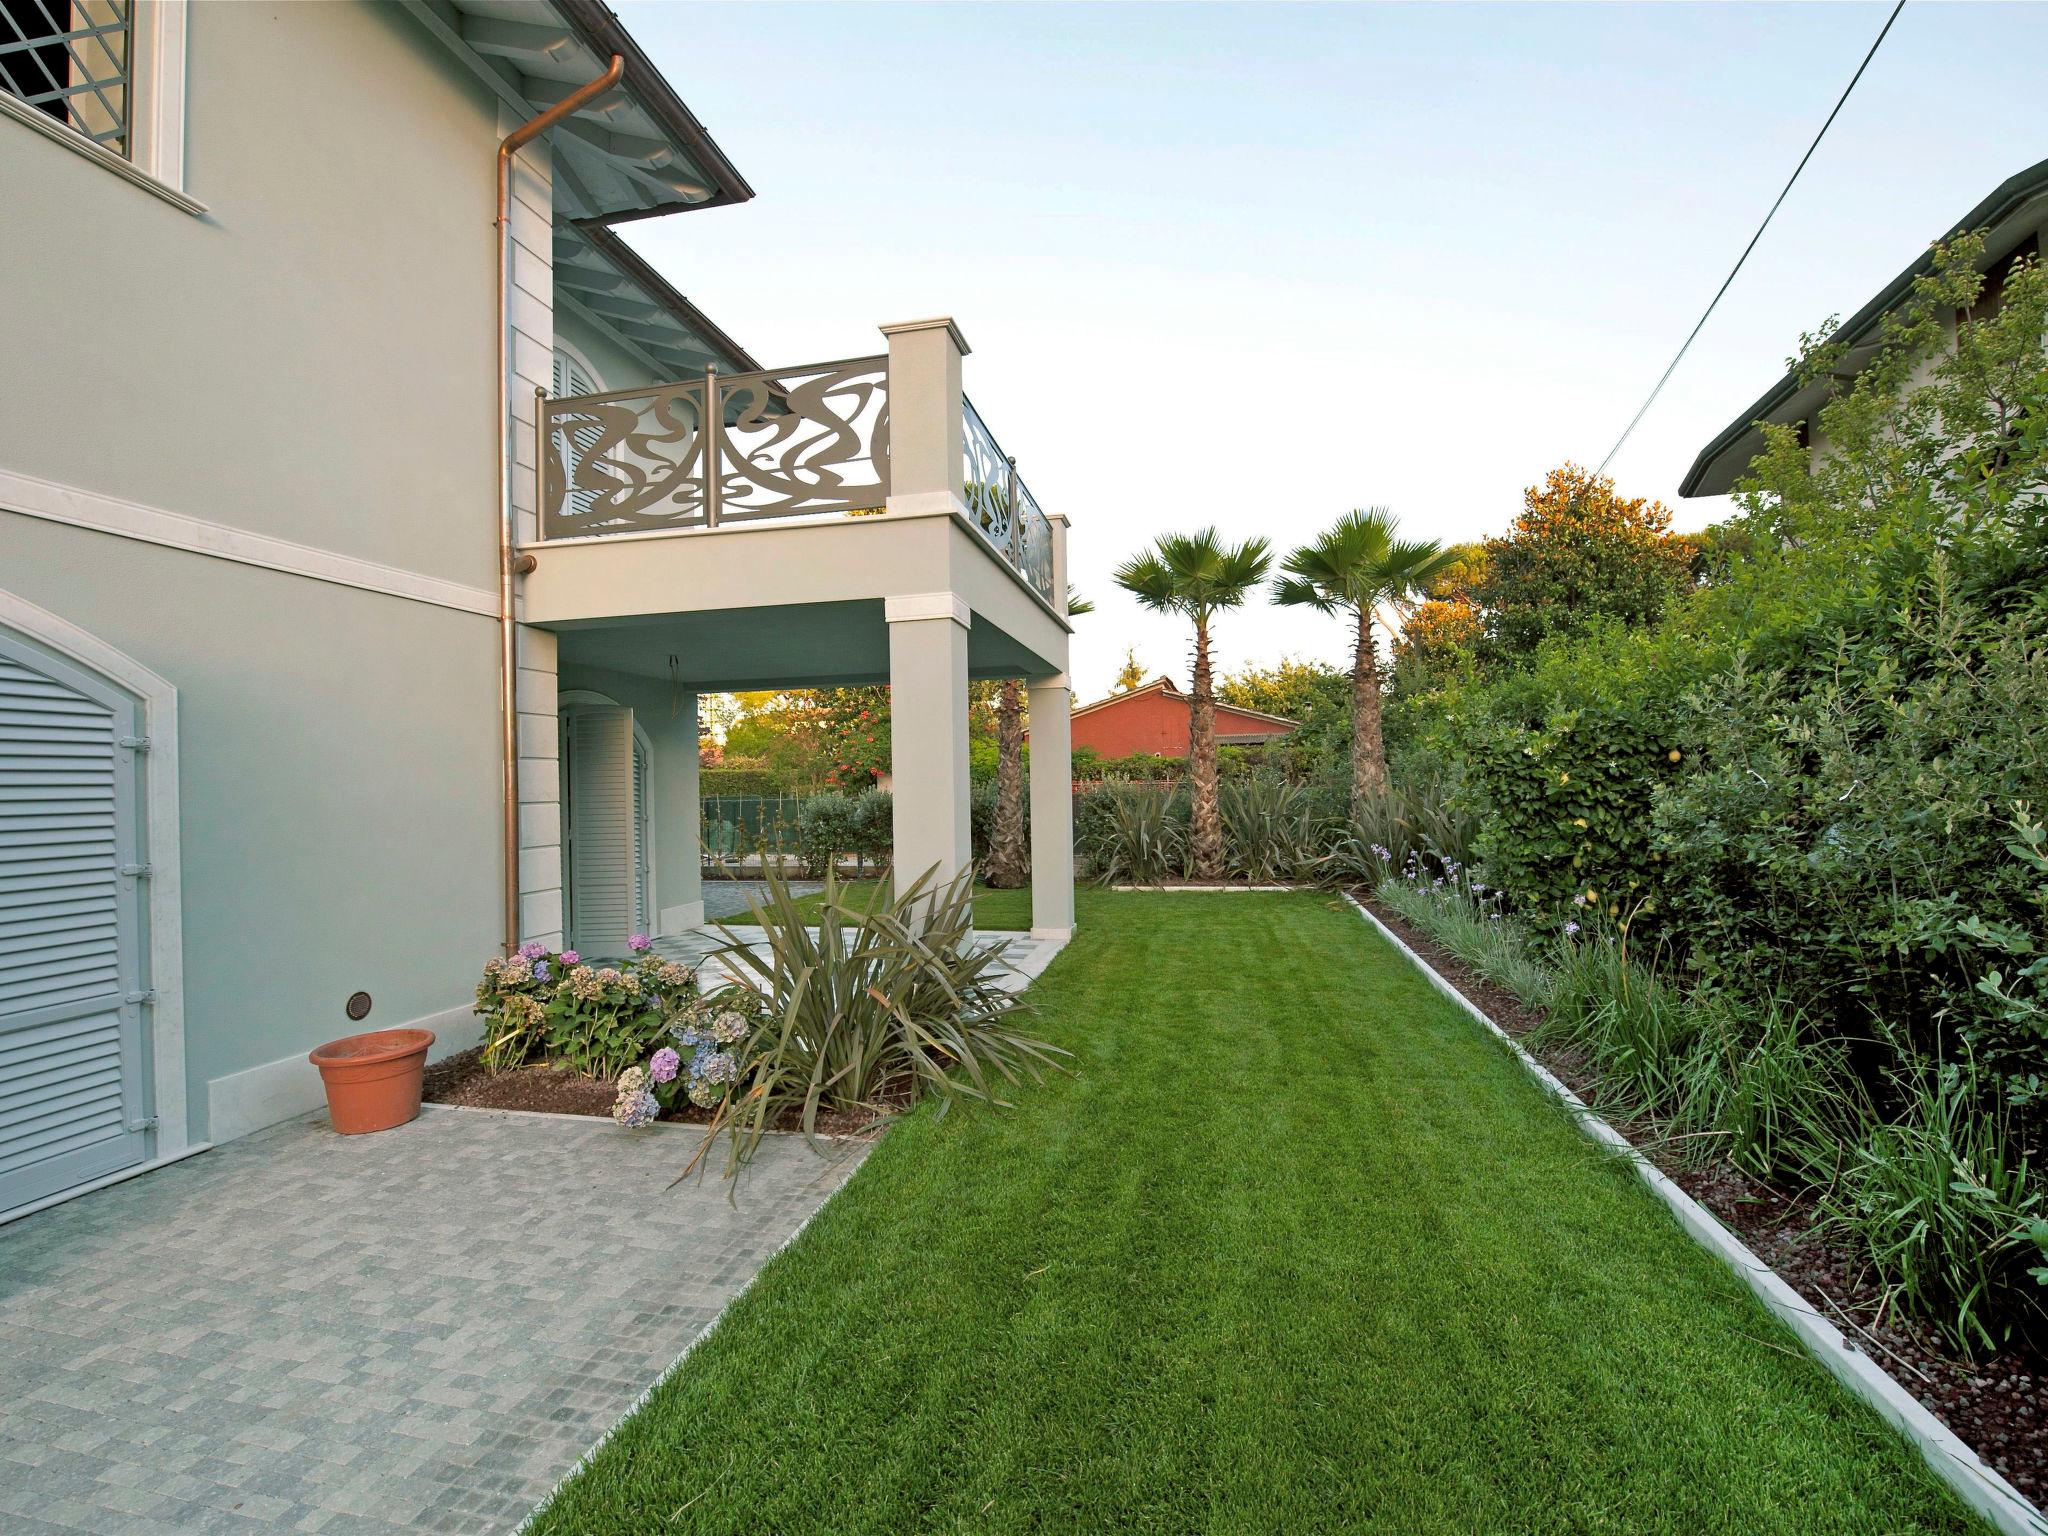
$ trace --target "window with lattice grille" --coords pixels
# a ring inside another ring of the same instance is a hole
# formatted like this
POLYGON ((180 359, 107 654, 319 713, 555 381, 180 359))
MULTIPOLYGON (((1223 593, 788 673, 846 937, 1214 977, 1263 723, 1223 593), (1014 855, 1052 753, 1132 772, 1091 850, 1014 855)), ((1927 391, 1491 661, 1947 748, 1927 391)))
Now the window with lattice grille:
POLYGON ((0 89, 126 158, 133 155, 133 0, 0 0, 0 89))

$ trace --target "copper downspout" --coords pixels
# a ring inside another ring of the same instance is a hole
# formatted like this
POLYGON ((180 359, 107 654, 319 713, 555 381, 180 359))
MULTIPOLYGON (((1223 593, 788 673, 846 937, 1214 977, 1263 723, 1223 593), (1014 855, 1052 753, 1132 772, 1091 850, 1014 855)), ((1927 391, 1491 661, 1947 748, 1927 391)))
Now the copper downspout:
MULTIPOLYGON (((510 256, 509 223, 510 177, 513 158, 524 145, 619 84, 625 65, 624 57, 614 54, 606 72, 506 135, 498 150, 495 227, 497 248, 497 440, 496 477, 498 508, 500 661, 503 778, 504 946, 509 956, 520 939, 517 703, 514 590, 516 530, 510 492, 511 431, 510 422, 509 266, 510 256)), ((543 452, 536 418, 536 454, 543 452)), ((531 556, 524 557, 523 569, 531 569, 531 556)))

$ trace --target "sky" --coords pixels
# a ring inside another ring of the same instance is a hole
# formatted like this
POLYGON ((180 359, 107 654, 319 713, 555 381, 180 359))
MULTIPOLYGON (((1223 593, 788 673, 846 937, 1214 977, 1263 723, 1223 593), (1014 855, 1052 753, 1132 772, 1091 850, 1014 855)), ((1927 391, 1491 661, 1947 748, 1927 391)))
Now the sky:
MULTIPOLYGON (((752 202, 623 226, 630 242, 768 367, 881 351, 880 323, 950 313, 970 342, 965 387, 1043 506, 1069 517, 1071 578, 1098 610, 1076 622, 1071 672, 1077 700, 1107 693, 1129 646, 1146 670, 1187 680, 1188 635, 1114 588, 1111 572, 1159 532, 1208 526, 1291 549, 1354 506, 1385 505, 1408 535, 1456 542, 1502 531, 1549 467, 1603 459, 1732 265, 1881 26, 1889 5, 754 5, 615 0, 623 20, 759 194, 752 202)), ((1677 484, 1699 448, 1778 378, 1802 331, 1856 309, 2003 179, 2048 156, 2048 7, 1912 1, 1685 363, 1611 468, 1621 492, 1662 498, 1687 530, 1728 514, 1725 500, 1679 500, 1677 484)), ((1231 670, 1295 655, 1348 664, 1343 623, 1260 599, 1218 622, 1218 665, 1231 670)))

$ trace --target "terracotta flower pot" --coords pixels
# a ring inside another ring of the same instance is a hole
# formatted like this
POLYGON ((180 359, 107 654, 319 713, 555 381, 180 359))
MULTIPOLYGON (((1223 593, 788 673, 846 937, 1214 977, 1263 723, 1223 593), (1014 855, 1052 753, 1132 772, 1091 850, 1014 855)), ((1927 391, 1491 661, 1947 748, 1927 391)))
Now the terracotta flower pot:
POLYGON ((346 1136, 390 1129, 415 1119, 420 1111, 425 1055, 436 1037, 428 1030, 404 1028, 369 1032, 329 1042, 310 1052, 309 1060, 321 1071, 334 1130, 346 1136))

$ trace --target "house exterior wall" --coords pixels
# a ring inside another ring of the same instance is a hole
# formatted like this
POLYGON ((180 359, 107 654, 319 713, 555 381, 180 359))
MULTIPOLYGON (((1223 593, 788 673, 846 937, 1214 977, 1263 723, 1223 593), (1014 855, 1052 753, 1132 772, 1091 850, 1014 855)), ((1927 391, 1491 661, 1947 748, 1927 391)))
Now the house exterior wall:
MULTIPOLYGON (((0 243, 0 542, 0 585, 130 654, 179 690, 187 1077, 192 1139, 225 1139, 320 1102, 308 1048, 350 1030, 427 1020, 451 1047, 468 1043, 474 974, 498 943, 497 735, 493 447, 492 167, 498 107, 400 7, 194 5, 189 22, 186 190, 211 210, 195 218, 16 123, 0 120, 0 170, 11 237, 0 243), (350 1024, 342 1004, 358 988, 375 1000, 366 1025, 350 1024)), ((544 291, 524 307, 528 328, 544 325, 544 291)))
MULTIPOLYGON (((1073 717, 1071 742, 1076 750, 1090 748, 1109 759, 1140 753, 1186 758, 1190 749, 1192 706, 1186 696, 1168 696, 1158 689, 1120 697, 1073 717)), ((1283 739, 1290 731, 1220 704, 1216 707, 1216 730, 1219 738, 1255 738, 1261 741, 1283 739)))

